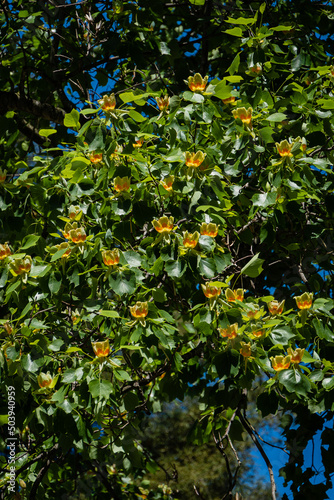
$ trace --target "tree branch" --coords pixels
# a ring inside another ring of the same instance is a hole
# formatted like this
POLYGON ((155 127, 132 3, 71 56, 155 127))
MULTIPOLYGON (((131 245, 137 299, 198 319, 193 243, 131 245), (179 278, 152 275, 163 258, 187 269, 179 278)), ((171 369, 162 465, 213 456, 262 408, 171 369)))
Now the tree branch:
POLYGON ((13 92, 0 91, 0 115, 4 115, 7 111, 13 111, 24 112, 58 124, 63 124, 65 114, 64 110, 46 103, 42 103, 39 101, 20 96, 13 92))
POLYGON ((269 472, 271 485, 272 496, 272 500, 276 500, 276 488, 274 476, 272 466, 270 461, 263 448, 258 440, 256 435, 238 408, 237 414, 243 426, 251 438, 258 449, 266 464, 269 472))

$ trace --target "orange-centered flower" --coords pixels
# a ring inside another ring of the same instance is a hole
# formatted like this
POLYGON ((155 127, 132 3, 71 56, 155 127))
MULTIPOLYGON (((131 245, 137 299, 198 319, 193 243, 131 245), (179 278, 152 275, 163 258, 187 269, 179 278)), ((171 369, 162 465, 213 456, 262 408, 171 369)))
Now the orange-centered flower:
POLYGON ((103 341, 91 342, 93 350, 96 356, 97 357, 102 358, 107 357, 110 353, 110 349, 109 340, 107 340, 103 341))
POLYGON ((71 229, 69 232, 69 238, 73 243, 78 244, 85 242, 85 241, 87 237, 85 231, 83 227, 80 227, 76 229, 71 229))
POLYGON ((71 220, 75 219, 75 218, 81 211, 80 207, 79 206, 75 206, 71 205, 68 212, 69 213, 69 217, 71 220))
POLYGON ((250 343, 246 343, 242 341, 240 344, 241 346, 240 351, 239 351, 242 356, 246 358, 247 358, 251 356, 251 345, 250 343))
POLYGON ((112 95, 104 95, 102 99, 98 100, 98 104, 99 104, 103 111, 108 112, 112 111, 116 106, 116 99, 114 93, 110 94, 112 95))
POLYGON ((275 143, 276 147, 278 152, 281 157, 292 157, 293 155, 291 152, 293 145, 293 143, 290 143, 286 140, 284 140, 279 143, 275 143))
POLYGON ((120 259, 120 254, 118 248, 116 248, 112 250, 103 250, 102 252, 102 256, 104 264, 108 266, 113 266, 118 264, 120 259))
POLYGON ((238 108, 233 110, 232 112, 235 119, 239 119, 243 122, 242 123, 250 126, 251 124, 252 118, 252 114, 253 110, 250 106, 246 111, 246 108, 244 107, 240 108, 238 108))
POLYGON ((103 157, 102 153, 93 153, 89 156, 90 162, 94 164, 98 163, 102 161, 102 155, 103 157))
POLYGON ((279 302, 276 300, 274 300, 268 303, 268 308, 271 315, 277 315, 282 314, 284 308, 285 300, 281 301, 283 302, 279 302))
POLYGON ((230 96, 229 98, 223 99, 222 98, 222 102, 226 105, 234 103, 236 99, 235 96, 230 96))
POLYGON ((262 68, 261 64, 258 63, 254 66, 252 66, 249 68, 250 72, 254 73, 259 74, 262 72, 262 68))
POLYGON ((148 312, 148 302, 142 302, 138 301, 134 306, 130 306, 130 311, 131 315, 135 318, 144 318, 147 316, 148 312))
POLYGON ((287 350, 288 354, 291 358, 291 363, 295 364, 299 364, 302 360, 304 353, 305 349, 302 349, 298 348, 294 350, 291 349, 293 348, 288 348, 287 350))
POLYGON ((161 234, 166 234, 170 233, 173 229, 174 225, 173 224, 174 218, 172 217, 162 216, 164 217, 161 217, 157 220, 153 220, 152 223, 157 232, 161 234))
POLYGON ((131 145, 135 148, 141 148, 143 146, 144 140, 145 139, 139 139, 134 141, 136 142, 131 145))
POLYGON ((219 227, 217 224, 213 223, 202 223, 201 226, 200 231, 201 235, 204 235, 209 236, 213 238, 217 236, 219 227))
POLYGON ((197 246, 199 238, 199 234, 197 231, 193 233, 188 233, 190 232, 186 231, 184 232, 183 233, 183 243, 184 247, 189 248, 194 248, 197 246))
POLYGON ((156 101, 158 105, 160 111, 167 110, 167 109, 169 106, 170 99, 168 95, 166 95, 161 97, 160 97, 156 99, 156 101))
POLYGON ((229 302, 233 302, 237 300, 242 301, 243 301, 244 297, 244 291, 241 287, 241 289, 230 290, 232 289, 228 288, 225 291, 226 300, 229 302))
POLYGON ((130 186, 130 180, 127 176, 122 178, 118 176, 114 179, 114 189, 118 192, 120 192, 129 190, 130 186))
POLYGON ((52 383, 53 379, 50 373, 48 371, 46 374, 42 372, 38 375, 37 380, 40 388, 42 388, 49 387, 52 383))
POLYGON ((9 247, 7 242, 3 244, 0 244, 0 260, 2 260, 9 256, 12 253, 9 247))
POLYGON ((298 308, 304 310, 302 309, 307 309, 311 308, 313 299, 313 295, 314 294, 305 292, 300 296, 294 297, 296 301, 297 305, 298 308))
POLYGON ((4 183, 6 179, 6 175, 7 171, 5 168, 4 172, 1 168, 0 171, 0 183, 4 183))
POLYGON ((57 251, 64 249, 66 249, 66 250, 63 254, 61 258, 66 258, 70 255, 71 251, 70 247, 69 246, 68 242, 63 242, 57 245, 56 244, 57 251))
POLYGON ((23 258, 16 259, 10 262, 10 268, 16 275, 20 275, 25 273, 29 273, 31 269, 32 264, 32 260, 30 256, 26 256, 23 258))
POLYGON ((5 329, 9 336, 10 335, 12 334, 14 329, 13 330, 12 324, 11 326, 9 322, 6 322, 6 323, 2 325, 4 329, 5 329))
POLYGON ((210 285, 210 283, 208 284, 203 284, 201 285, 203 290, 204 295, 209 299, 217 297, 221 294, 221 288, 214 286, 210 285))
POLYGON ((174 176, 172 175, 166 177, 160 181, 161 185, 168 191, 171 191, 173 188, 174 176))
POLYGON ((291 358, 288 354, 288 356, 283 356, 279 355, 277 356, 269 358, 271 359, 272 367, 275 371, 280 371, 289 368, 291 360, 291 358))
POLYGON ((192 168, 196 168, 200 166, 204 160, 206 155, 206 154, 201 151, 194 153, 187 151, 185 154, 185 162, 186 166, 192 168))
POLYGON ((189 76, 188 79, 188 86, 191 91, 195 92, 197 91, 202 92, 205 90, 208 80, 208 75, 203 78, 202 77, 199 73, 197 73, 193 76, 189 76))
POLYGON ((252 328, 252 333, 254 337, 259 338, 261 338, 265 333, 265 331, 261 329, 254 328, 253 330, 252 328))
POLYGON ((237 337, 238 327, 238 323, 233 323, 235 324, 230 325, 225 328, 222 328, 218 327, 218 330, 220 334, 222 337, 226 337, 229 339, 233 339, 237 337))

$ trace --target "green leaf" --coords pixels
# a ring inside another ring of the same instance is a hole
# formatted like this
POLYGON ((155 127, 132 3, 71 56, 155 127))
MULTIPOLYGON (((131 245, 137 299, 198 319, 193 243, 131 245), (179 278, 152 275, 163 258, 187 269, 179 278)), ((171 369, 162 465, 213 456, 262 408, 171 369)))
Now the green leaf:
POLYGON ((201 275, 203 275, 207 278, 212 278, 216 275, 216 271, 215 262, 212 258, 201 258, 198 267, 201 275))
POLYGON ((226 33, 230 35, 238 37, 242 37, 243 36, 243 32, 241 28, 237 27, 233 27, 235 28, 225 30, 225 34, 226 33))
POLYGON ((130 376, 125 370, 121 370, 116 368, 113 372, 115 377, 119 380, 122 381, 131 381, 131 377, 130 376))
POLYGON ((290 393, 296 393, 301 395, 307 398, 307 394, 311 389, 311 384, 307 377, 296 370, 292 369, 286 369, 288 370, 283 370, 278 373, 278 379, 290 393))
POLYGON ((36 244, 39 240, 41 237, 40 235, 36 235, 32 234, 33 235, 30 235, 22 241, 24 241, 23 246, 21 246, 20 250, 26 250, 26 249, 36 245, 36 244))
POLYGON ((244 266, 240 272, 240 274, 245 274, 250 277, 254 278, 260 275, 263 270, 262 265, 264 261, 264 260, 259 258, 259 253, 258 253, 244 266))
POLYGON ((65 114, 64 122, 64 126, 67 127, 77 129, 81 128, 80 127, 80 116, 79 112, 75 109, 72 109, 71 113, 65 114))
POLYGON ((280 327, 276 328, 271 332, 270 336, 274 345, 280 344, 281 345, 286 345, 288 344, 290 339, 294 337, 295 335, 289 327, 285 326, 284 327, 280 327))
POLYGON ((265 118, 267 121, 276 122, 281 122, 287 119, 287 116, 283 113, 274 113, 265 118))
POLYGON ((254 206, 257 206, 263 208, 263 209, 268 207, 268 206, 276 204, 277 192, 271 192, 269 193, 262 193, 253 195, 252 200, 254 206))
POLYGON ((99 315, 106 317, 112 318, 116 318, 120 316, 119 315, 117 311, 105 310, 102 310, 98 311, 99 315))
POLYGON ((229 17, 226 21, 226 22, 231 24, 246 25, 246 26, 254 24, 256 21, 256 17, 250 18, 246 18, 240 17, 236 19, 229 17))
POLYGON ((134 292, 136 288, 136 284, 135 275, 131 272, 119 272, 115 279, 111 275, 109 278, 109 283, 112 289, 115 293, 119 295, 130 294, 134 292))
POLYGON ((45 265, 35 265, 33 264, 32 268, 31 266, 30 276, 35 277, 42 277, 46 275, 51 269, 53 267, 49 264, 45 265))
POLYGON ((145 121, 147 118, 142 115, 136 111, 135 110, 131 110, 129 113, 129 116, 134 120, 139 123, 145 121))
POLYGON ((330 377, 326 377, 322 382, 322 385, 326 391, 331 390, 334 386, 334 376, 330 377))
POLYGON ((50 345, 49 343, 48 349, 55 352, 59 351, 61 347, 64 343, 65 342, 61 339, 54 339, 50 345))
POLYGON ((21 364, 24 370, 34 373, 34 372, 38 371, 39 367, 39 363, 38 365, 34 360, 32 360, 30 353, 26 354, 28 355, 23 355, 21 360, 21 364))
POLYGON ((91 380, 89 383, 89 390, 93 398, 97 398, 101 399, 103 398, 107 399, 113 390, 113 386, 112 383, 104 379, 100 380, 94 379, 96 380, 91 380))
POLYGON ((214 90, 214 96, 221 99, 226 99, 230 97, 231 97, 231 92, 233 89, 232 87, 227 84, 226 85, 226 80, 224 80, 217 85, 216 86, 214 90))
POLYGON ((230 75, 234 75, 238 70, 240 63, 240 59, 239 52, 234 58, 231 64, 227 70, 230 74, 230 75))
POLYGON ((159 49, 162 55, 169 55, 171 54, 170 49, 167 44, 168 43, 161 41, 163 42, 159 42, 159 49))
POLYGON ((40 129, 39 131, 39 135, 41 135, 43 137, 47 137, 53 134, 57 133, 57 130, 53 129, 40 129))
POLYGON ((186 265, 183 266, 183 270, 182 267, 181 262, 177 260, 178 261, 166 262, 165 267, 166 273, 167 271, 168 276, 178 278, 182 276, 186 269, 186 265))
POLYGON ((134 267, 136 268, 141 266, 142 264, 141 256, 137 253, 133 251, 127 251, 122 253, 129 267, 134 267))

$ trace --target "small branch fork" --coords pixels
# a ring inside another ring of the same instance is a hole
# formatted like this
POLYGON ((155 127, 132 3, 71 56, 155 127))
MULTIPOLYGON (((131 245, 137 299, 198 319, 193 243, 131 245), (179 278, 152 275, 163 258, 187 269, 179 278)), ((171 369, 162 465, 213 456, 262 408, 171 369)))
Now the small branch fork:
POLYGON ((259 441, 256 434, 249 423, 246 417, 242 415, 240 409, 238 408, 235 413, 239 418, 241 423, 253 441, 259 451, 265 462, 267 466, 269 472, 271 485, 272 500, 276 500, 276 488, 273 470, 271 463, 269 459, 259 441))

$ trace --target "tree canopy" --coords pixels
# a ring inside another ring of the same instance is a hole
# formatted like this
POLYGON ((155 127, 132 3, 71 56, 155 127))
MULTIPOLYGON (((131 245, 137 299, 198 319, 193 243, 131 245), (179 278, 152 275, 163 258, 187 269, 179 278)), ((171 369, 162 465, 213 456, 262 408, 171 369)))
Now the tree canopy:
MULTIPOLYGON (((146 416, 160 412, 164 403, 195 397, 201 410, 190 436, 194 445, 215 444, 224 465, 224 499, 239 494, 240 460, 237 444, 247 434, 261 453, 269 472, 270 496, 276 498, 273 470, 248 413, 248 401, 255 401, 260 417, 279 416, 289 457, 281 472, 295 499, 329 498, 326 492, 332 487, 333 391, 333 215, 334 211, 333 138, 333 3, 324 1, 277 1, 205 0, 70 2, 66 0, 27 2, 3 1, 1 17, 0 265, 1 385, 4 396, 0 410, 3 476, 0 483, 5 495, 10 493, 10 464, 6 438, 16 435, 16 498, 67 497, 181 499, 169 484, 153 485, 144 479, 161 467, 139 432, 146 416), (317 485, 317 467, 304 467, 304 450, 317 431, 321 431, 322 481, 317 485)), ((193 497, 204 498, 195 483, 193 497)))

